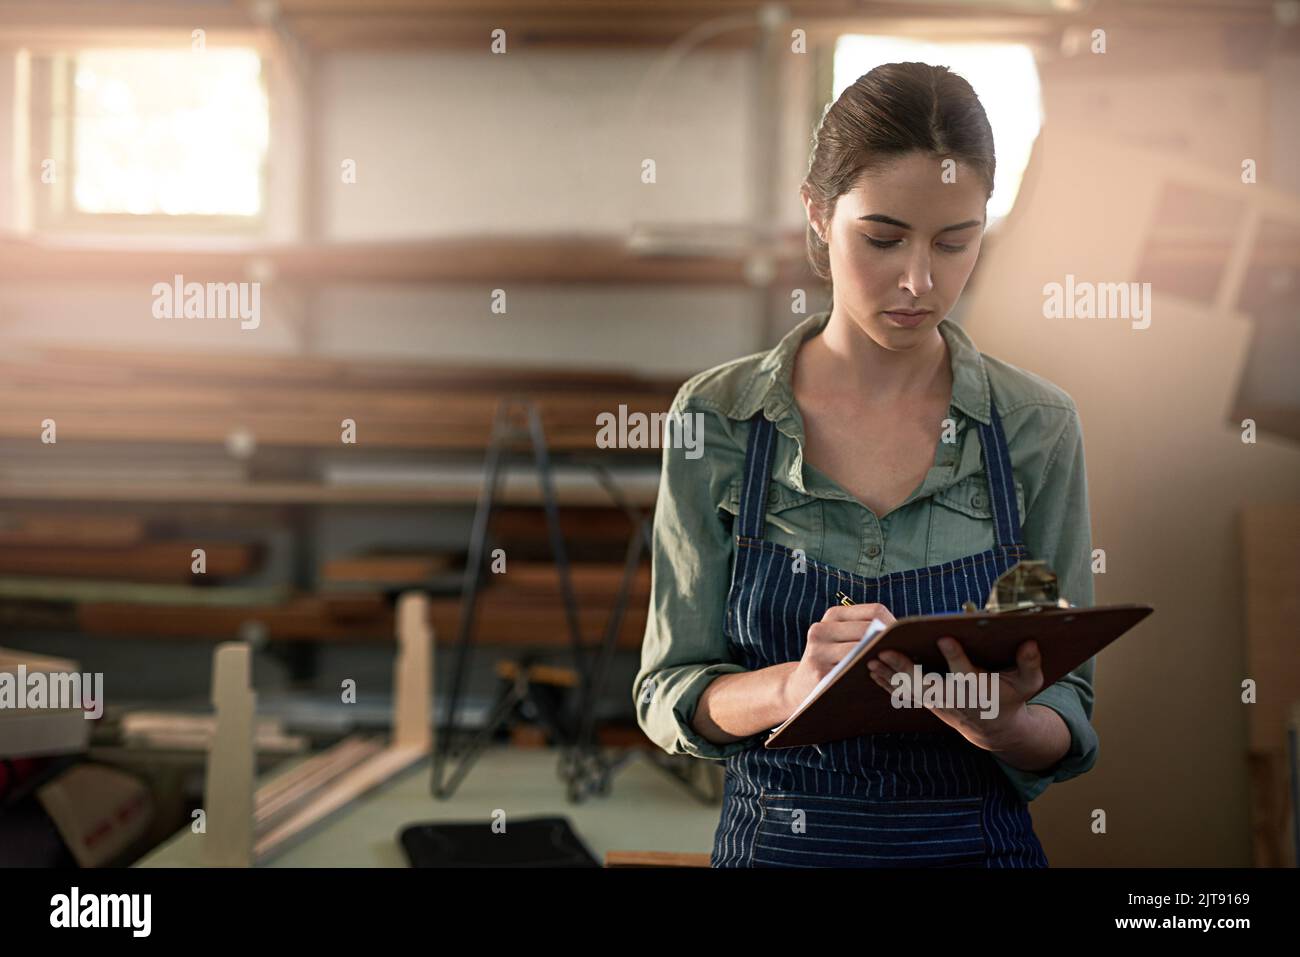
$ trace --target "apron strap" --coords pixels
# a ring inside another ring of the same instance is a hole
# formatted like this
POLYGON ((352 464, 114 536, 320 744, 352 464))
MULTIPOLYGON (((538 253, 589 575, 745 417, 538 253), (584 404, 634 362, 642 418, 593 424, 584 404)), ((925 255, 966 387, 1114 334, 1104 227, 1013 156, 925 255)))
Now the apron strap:
POLYGON ((766 508, 775 440, 775 426, 760 410, 751 420, 743 480, 740 493, 738 535, 761 540, 765 528, 766 508))
POLYGON ((990 500, 994 515, 995 537, 997 544, 1004 547, 1022 545, 1020 515, 1015 493, 1014 478, 1008 445, 996 405, 990 402, 990 425, 980 424, 982 452, 989 486, 990 500))

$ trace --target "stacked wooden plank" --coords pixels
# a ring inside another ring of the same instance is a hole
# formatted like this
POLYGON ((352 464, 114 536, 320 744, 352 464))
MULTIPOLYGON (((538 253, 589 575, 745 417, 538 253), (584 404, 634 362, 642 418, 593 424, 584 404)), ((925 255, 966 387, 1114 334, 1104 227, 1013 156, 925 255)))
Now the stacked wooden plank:
MULTIPOLYGON (((129 545, 92 547, 78 546, 0 546, 0 575, 18 574, 85 577, 90 579, 185 583, 194 581, 191 554, 194 542, 173 541, 145 541, 129 545)), ((255 569, 261 553, 259 545, 238 543, 210 543, 205 546, 206 574, 214 579, 236 578, 249 574, 255 569)))
POLYGON ((69 348, 19 348, 0 356, 0 437, 39 442, 44 420, 55 420, 59 444, 95 441, 224 444, 234 435, 249 436, 256 447, 341 448, 341 423, 348 418, 356 423, 356 446, 369 449, 482 449, 487 445, 498 404, 505 395, 528 395, 537 402, 551 448, 596 451, 596 415, 626 406, 629 413, 666 412, 678 382, 582 370, 537 370, 292 357, 161 354, 69 348))
MULTIPOLYGON (((267 639, 279 641, 391 642, 394 624, 391 609, 380 596, 368 596, 372 608, 366 615, 339 615, 336 598, 308 596, 278 604, 204 608, 199 614, 194 607, 162 604, 87 602, 78 605, 77 624, 80 631, 91 635, 224 640, 240 635, 252 622, 267 639)), ((475 635, 476 643, 553 646, 566 646, 569 642, 565 612, 557 595, 540 594, 527 599, 510 598, 489 590, 481 595, 475 635)), ((428 616, 440 643, 454 642, 461 614, 460 597, 430 599, 428 616)), ((594 643, 603 636, 609 616, 609 604, 579 600, 579 625, 585 640, 594 643)), ((647 605, 643 599, 630 601, 619 634, 620 647, 638 648, 645 630, 647 605)))
POLYGON ((192 594, 200 603, 220 598, 210 586, 243 578, 258 570, 264 556, 264 547, 257 541, 196 541, 193 536, 181 536, 164 524, 158 527, 142 516, 85 509, 67 512, 39 511, 12 505, 0 508, 0 601, 74 602, 117 595, 127 600, 167 600, 171 595, 192 594), (201 544, 201 557, 194 553, 201 544))
POLYGON ((395 549, 374 549, 325 561, 320 567, 320 584, 322 588, 337 591, 355 590, 386 591, 412 587, 430 588, 438 584, 457 583, 463 578, 463 567, 457 556, 447 551, 405 550, 395 549))

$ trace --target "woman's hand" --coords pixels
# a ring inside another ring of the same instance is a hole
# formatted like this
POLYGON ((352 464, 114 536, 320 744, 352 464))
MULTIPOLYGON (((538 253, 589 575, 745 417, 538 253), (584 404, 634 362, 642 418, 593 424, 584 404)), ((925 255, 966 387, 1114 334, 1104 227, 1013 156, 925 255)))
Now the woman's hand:
POLYGON ((817 684, 860 641, 873 620, 880 620, 886 625, 894 623, 894 617, 886 607, 880 604, 865 604, 846 606, 836 604, 828 608, 821 620, 809 627, 804 653, 796 668, 787 675, 782 696, 791 715, 817 684))
MULTIPOLYGON (((1044 680, 1041 668, 1041 659, 1036 642, 1029 640, 1017 647, 1017 668, 996 673, 997 683, 989 688, 997 696, 998 710, 996 717, 981 717, 982 709, 978 702, 969 702, 966 708, 929 708, 935 715, 958 731, 971 743, 985 750, 1002 751, 1017 746, 1028 733, 1031 720, 1026 703, 1042 689, 1044 680)), ((895 651, 885 651, 867 664, 877 684, 891 693, 896 689, 891 677, 901 672, 911 681, 914 664, 907 656, 895 651)), ((938 645, 949 666, 949 671, 958 674, 972 673, 978 676, 988 673, 972 664, 957 641, 951 638, 940 638, 938 645)))

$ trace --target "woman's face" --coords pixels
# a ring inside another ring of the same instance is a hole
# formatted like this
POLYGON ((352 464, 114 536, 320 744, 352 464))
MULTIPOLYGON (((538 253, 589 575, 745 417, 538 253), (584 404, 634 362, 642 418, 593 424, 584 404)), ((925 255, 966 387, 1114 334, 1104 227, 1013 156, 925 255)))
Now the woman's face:
POLYGON ((883 348, 902 352, 928 340, 961 293, 977 260, 983 232, 987 194, 979 175, 959 161, 946 178, 941 158, 918 151, 902 155, 880 170, 863 174, 853 189, 837 198, 830 223, 819 221, 805 193, 804 200, 810 221, 828 244, 835 305, 883 348))

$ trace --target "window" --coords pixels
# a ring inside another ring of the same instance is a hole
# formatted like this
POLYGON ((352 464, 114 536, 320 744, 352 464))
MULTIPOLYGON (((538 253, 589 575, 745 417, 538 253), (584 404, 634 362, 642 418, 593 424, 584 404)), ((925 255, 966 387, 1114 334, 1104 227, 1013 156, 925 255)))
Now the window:
POLYGON ((943 43, 888 36, 843 35, 836 44, 833 69, 833 98, 874 66, 889 62, 914 61, 947 66, 968 81, 977 93, 988 116, 993 131, 997 161, 993 193, 987 210, 991 227, 1011 211, 1042 122, 1042 104, 1037 70, 1031 48, 1017 43, 943 43))
POLYGON ((38 176, 49 165, 55 173, 42 181, 55 187, 45 198, 36 190, 44 226, 94 229, 146 225, 161 229, 254 231, 265 213, 265 174, 269 135, 269 109, 261 56, 255 49, 234 47, 194 50, 186 49, 92 49, 50 58, 44 68, 48 86, 46 140, 35 140, 38 176))

